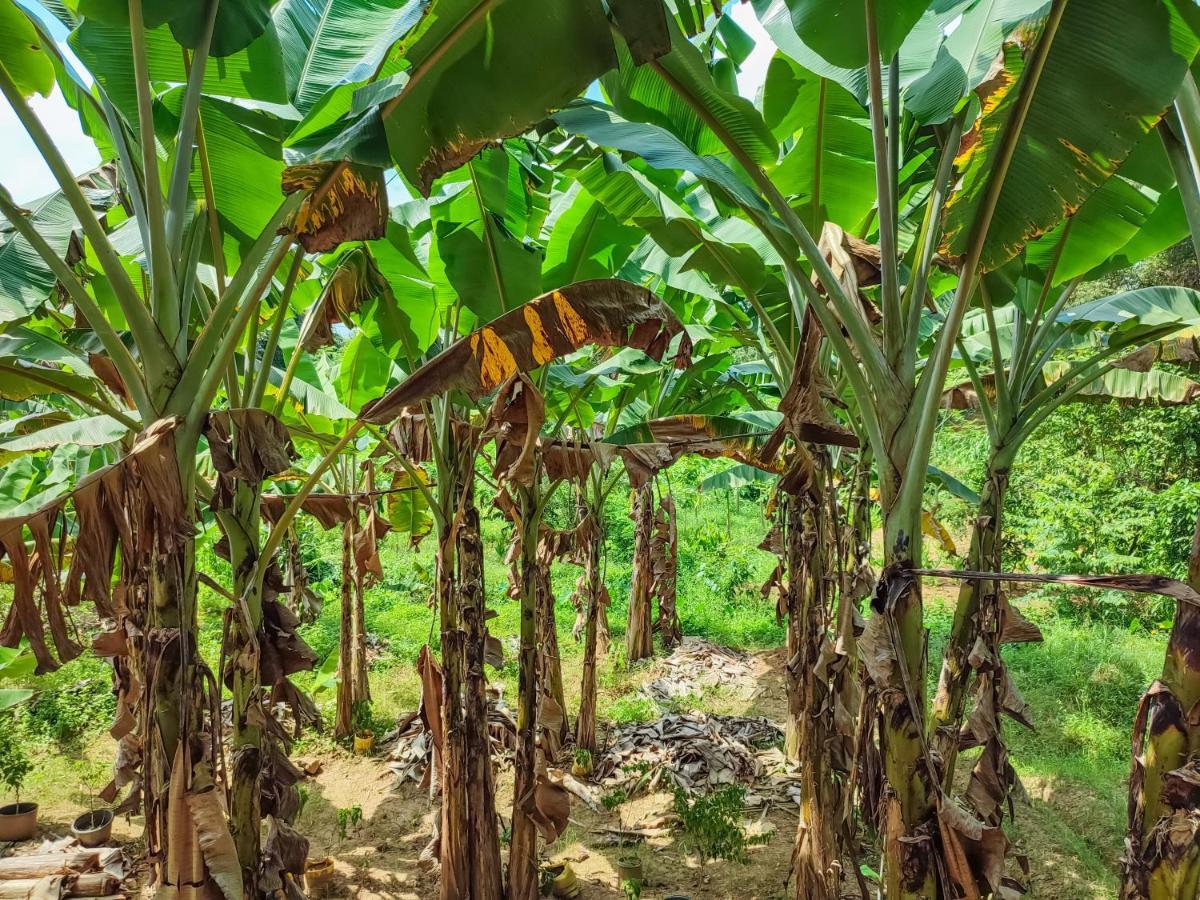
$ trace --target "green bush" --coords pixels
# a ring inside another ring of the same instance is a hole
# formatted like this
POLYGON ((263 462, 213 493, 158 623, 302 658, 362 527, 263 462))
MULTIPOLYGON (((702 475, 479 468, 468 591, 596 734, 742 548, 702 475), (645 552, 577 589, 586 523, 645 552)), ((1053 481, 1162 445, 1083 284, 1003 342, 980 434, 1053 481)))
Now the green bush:
MULTIPOLYGON (((1022 448, 1013 469, 1004 513, 1005 565, 1016 570, 1090 574, 1148 572, 1180 577, 1185 574, 1196 512, 1200 505, 1200 404, 1183 407, 1139 407, 1108 403, 1082 403, 1065 406, 1052 415, 1022 448)), ((977 490, 982 485, 989 441, 975 413, 946 413, 934 450, 933 462, 977 490)), ((1124 627, 1134 618, 1156 623, 1173 615, 1173 604, 1152 596, 1110 592, 1059 591, 1052 593, 1061 612, 1124 627)), ((968 504, 933 486, 928 491, 940 505, 942 521, 965 531, 977 512, 968 504)))
POLYGON ((85 654, 56 672, 39 678, 35 696, 17 712, 27 737, 50 742, 64 748, 74 748, 86 737, 109 727, 115 714, 116 704, 112 689, 112 674, 108 663, 89 654, 85 654))
POLYGON ((750 846, 763 842, 763 837, 748 837, 742 825, 742 817, 746 794, 745 788, 733 785, 720 788, 706 795, 690 795, 681 787, 677 785, 673 788, 675 813, 679 815, 687 842, 704 860, 719 859, 745 863, 749 861, 747 851, 750 846))

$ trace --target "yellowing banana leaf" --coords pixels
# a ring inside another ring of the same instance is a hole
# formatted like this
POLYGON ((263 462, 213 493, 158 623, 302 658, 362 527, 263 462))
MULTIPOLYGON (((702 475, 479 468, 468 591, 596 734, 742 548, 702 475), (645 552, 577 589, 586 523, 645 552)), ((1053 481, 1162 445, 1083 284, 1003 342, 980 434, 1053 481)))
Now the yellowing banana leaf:
POLYGON ((383 397, 363 408, 359 418, 378 424, 388 423, 406 409, 432 396, 458 389, 477 401, 516 373, 529 371, 589 344, 636 347, 661 360, 672 342, 678 340, 674 361, 679 368, 690 364, 691 341, 678 318, 656 295, 641 286, 615 279, 580 282, 535 298, 456 342, 383 397))

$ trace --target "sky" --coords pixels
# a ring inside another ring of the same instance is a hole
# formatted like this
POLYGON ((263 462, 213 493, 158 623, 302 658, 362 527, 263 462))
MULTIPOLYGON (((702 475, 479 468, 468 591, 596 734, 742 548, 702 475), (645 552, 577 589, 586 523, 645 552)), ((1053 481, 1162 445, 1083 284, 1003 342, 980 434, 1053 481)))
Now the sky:
MULTIPOLYGON (((4 182, 18 203, 32 201, 55 190, 56 182, 8 103, 0 103, 0 134, 3 138, 3 148, 0 152, 0 171, 4 171, 4 182)), ((68 105, 56 86, 51 97, 34 96, 30 103, 74 173, 82 174, 96 167, 101 160, 91 140, 82 132, 77 115, 68 105)), ((759 23, 749 3, 733 2, 726 11, 757 43, 738 76, 739 91, 748 98, 755 98, 764 80, 774 47, 759 23)))

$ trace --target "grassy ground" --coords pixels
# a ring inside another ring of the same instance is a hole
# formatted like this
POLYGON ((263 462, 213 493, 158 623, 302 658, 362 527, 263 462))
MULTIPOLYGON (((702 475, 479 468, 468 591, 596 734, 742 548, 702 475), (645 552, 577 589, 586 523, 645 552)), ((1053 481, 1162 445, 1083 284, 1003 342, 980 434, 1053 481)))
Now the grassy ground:
MULTIPOLYGON (((1037 897, 1115 897, 1117 860, 1122 848, 1130 723, 1140 695, 1161 666, 1165 635, 1161 630, 1119 628, 1065 615, 1061 598, 1031 593, 1018 601, 1027 615, 1042 627, 1046 643, 1008 648, 1005 652, 1017 684, 1036 714, 1037 731, 1008 727, 1014 763, 1029 790, 1030 802, 1016 807, 1016 834, 1031 860, 1037 897)), ((773 562, 757 546, 766 529, 760 501, 697 493, 692 487, 703 468, 685 464, 672 473, 680 510, 680 608, 686 633, 736 647, 760 651, 776 668, 767 696, 781 695, 777 660, 784 633, 757 589, 773 562)), ((83 657, 52 677, 35 703, 20 714, 20 726, 35 749, 35 767, 23 795, 42 799, 47 821, 64 827, 107 780, 112 744, 103 731, 113 711, 104 665, 83 657)), ((382 551, 387 578, 367 594, 367 629, 378 639, 371 677, 375 711, 382 724, 415 707, 419 690, 413 664, 422 643, 437 641, 434 612, 428 605, 432 574, 432 540, 414 550, 398 537, 390 537, 382 551)), ((612 596, 613 651, 601 665, 600 717, 609 723, 655 717, 655 709, 634 691, 647 675, 644 667, 624 667, 621 652, 632 537, 625 495, 614 495, 609 511, 610 537, 606 576, 612 596)), ((363 771, 323 739, 309 739, 296 752, 323 756, 337 780, 369 778, 372 801, 406 837, 396 843, 412 850, 425 833, 423 798, 410 790, 395 798, 382 766, 363 771)), ((491 626, 507 646, 509 662, 495 677, 515 703, 517 604, 505 597, 505 523, 489 509, 484 518, 489 603, 500 613, 491 626)), ((306 637, 324 660, 336 647, 339 536, 310 530, 304 537, 304 551, 315 585, 328 601, 320 619, 306 628, 306 637)), ((581 650, 569 634, 575 614, 568 601, 578 570, 563 565, 554 576, 569 707, 577 701, 581 650)), ((931 660, 937 660, 950 622, 955 588, 933 582, 926 590, 931 660)), ((775 840, 755 861, 772 869, 756 896, 777 896, 764 885, 786 874, 788 837, 775 840)), ((752 707, 716 692, 688 700, 688 705, 716 712, 780 713, 778 708, 752 707)), ((205 652, 215 658, 220 599, 205 596, 205 652)), ((337 798, 317 801, 306 815, 314 830, 330 834, 337 798)), ((344 843, 339 853, 378 838, 361 828, 344 843)), ((203 548, 200 563, 220 581, 220 564, 203 548)), ((551 511, 566 525, 566 502, 551 511)), ((696 896, 721 896, 699 885, 692 888, 696 896)), ((566 843, 574 847, 583 837, 575 833, 566 843)), ((336 794, 337 788, 322 780, 323 790, 336 794)), ((795 823, 776 823, 789 834, 795 823)), ((403 895, 384 888, 381 896, 403 895)))

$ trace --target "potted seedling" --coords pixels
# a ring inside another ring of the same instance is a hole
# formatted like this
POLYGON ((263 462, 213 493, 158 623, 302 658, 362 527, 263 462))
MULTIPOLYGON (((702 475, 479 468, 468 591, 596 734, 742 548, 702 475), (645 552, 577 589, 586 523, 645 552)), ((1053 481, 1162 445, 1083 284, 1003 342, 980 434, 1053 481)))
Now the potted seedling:
POLYGON ((93 807, 92 809, 76 818, 72 824, 71 831, 76 840, 84 847, 93 848, 102 846, 108 843, 111 839, 114 818, 113 813, 110 809, 93 807))
POLYGON ((0 723, 0 782, 15 795, 16 802, 0 807, 0 842, 15 842, 31 839, 36 831, 38 807, 36 803, 20 801, 20 792, 26 777, 32 768, 32 764, 10 720, 0 723))
POLYGON ((352 723, 354 731, 353 747, 355 755, 367 755, 373 750, 375 735, 373 728, 374 722, 370 702, 365 700, 356 702, 352 710, 352 723))
MULTIPOLYGON (((84 847, 93 848, 102 846, 110 842, 115 818, 114 812, 99 802, 99 798, 94 795, 88 795, 87 811, 76 818, 71 826, 71 831, 76 840, 84 847)), ((100 762, 93 764, 93 773, 89 780, 101 781, 106 777, 107 763, 100 762)))
MULTIPOLYGON (((334 859, 330 856, 311 858, 306 861, 304 880, 305 884, 305 892, 309 898, 318 898, 324 896, 333 880, 334 874, 334 859)), ((356 825, 363 819, 361 806, 356 805, 349 808, 340 808, 336 810, 335 839, 336 847, 340 850, 351 826, 356 825)))
POLYGON ((573 764, 571 770, 573 775, 580 778, 584 778, 591 775, 593 768, 593 760, 591 752, 587 749, 579 748, 574 751, 573 764))
POLYGON ((628 851, 617 858, 617 870, 619 885, 628 900, 636 900, 640 899, 644 875, 644 867, 640 854, 635 851, 628 851))

